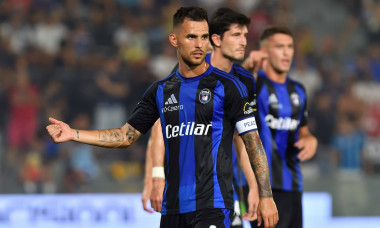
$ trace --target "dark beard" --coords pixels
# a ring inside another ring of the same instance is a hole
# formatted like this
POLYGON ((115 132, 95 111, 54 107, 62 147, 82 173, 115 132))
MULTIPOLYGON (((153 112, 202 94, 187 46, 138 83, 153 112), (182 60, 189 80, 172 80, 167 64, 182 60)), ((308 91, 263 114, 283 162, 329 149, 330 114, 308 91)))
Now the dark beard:
POLYGON ((189 59, 182 57, 183 60, 185 64, 191 68, 194 67, 201 65, 201 63, 204 61, 202 61, 199 63, 194 63, 189 60, 189 59))

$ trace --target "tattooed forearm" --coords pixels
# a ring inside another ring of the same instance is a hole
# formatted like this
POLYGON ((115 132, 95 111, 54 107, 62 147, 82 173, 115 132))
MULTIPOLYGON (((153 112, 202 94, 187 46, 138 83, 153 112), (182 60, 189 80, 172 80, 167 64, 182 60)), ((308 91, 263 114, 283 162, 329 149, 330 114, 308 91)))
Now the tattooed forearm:
POLYGON ((126 133, 127 140, 131 143, 135 142, 138 139, 139 135, 136 129, 135 129, 131 126, 130 125, 126 133))
POLYGON ((251 164, 252 168, 254 172, 258 183, 259 189, 259 195, 261 198, 266 197, 272 197, 272 193, 269 174, 269 169, 264 148, 263 147, 259 136, 257 131, 252 131, 254 132, 249 132, 243 135, 242 136, 251 164))
POLYGON ((79 132, 80 131, 76 130, 77 135, 77 139, 79 139, 79 132))
POLYGON ((98 130, 99 134, 99 141, 105 143, 123 143, 124 139, 121 129, 109 129, 105 130, 98 130))

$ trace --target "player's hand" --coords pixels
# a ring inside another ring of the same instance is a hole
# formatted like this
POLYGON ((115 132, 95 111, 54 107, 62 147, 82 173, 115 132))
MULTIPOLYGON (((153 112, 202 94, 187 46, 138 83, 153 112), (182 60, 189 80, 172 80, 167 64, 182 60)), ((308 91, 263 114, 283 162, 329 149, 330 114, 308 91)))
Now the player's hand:
POLYGON ((59 143, 68 141, 74 139, 73 132, 69 125, 63 122, 50 117, 49 120, 51 124, 46 127, 47 130, 49 134, 52 138, 55 143, 59 143))
POLYGON ((144 181, 144 185, 142 195, 142 199, 143 209, 149 213, 153 213, 155 211, 151 208, 148 208, 147 203, 150 198, 152 189, 152 179, 150 178, 146 178, 148 179, 144 181))
POLYGON ((264 227, 267 228, 274 228, 277 223, 279 219, 278 212, 276 206, 272 197, 267 197, 269 198, 261 198, 259 204, 258 208, 257 213, 258 226, 261 226, 262 223, 264 223, 264 227))
POLYGON ((153 178, 152 179, 152 189, 151 193, 150 198, 151 205, 154 210, 158 212, 161 212, 162 206, 163 194, 165 186, 165 179, 163 178, 159 178, 155 177, 153 178))
POLYGON ((264 61, 267 59, 268 55, 268 54, 262 51, 256 50, 252 50, 254 51, 251 51, 248 57, 247 57, 242 65, 244 68, 250 71, 252 72, 250 73, 255 73, 261 69, 262 68, 263 68, 264 61))
POLYGON ((253 221, 257 219, 257 210, 259 203, 259 196, 257 186, 256 187, 256 188, 249 191, 248 198, 248 212, 243 215, 242 218, 248 221, 253 221))
POLYGON ((306 161, 310 159, 315 155, 318 143, 316 138, 314 136, 310 135, 311 136, 303 137, 294 144, 294 146, 301 150, 300 151, 297 156, 297 158, 301 161, 306 161))

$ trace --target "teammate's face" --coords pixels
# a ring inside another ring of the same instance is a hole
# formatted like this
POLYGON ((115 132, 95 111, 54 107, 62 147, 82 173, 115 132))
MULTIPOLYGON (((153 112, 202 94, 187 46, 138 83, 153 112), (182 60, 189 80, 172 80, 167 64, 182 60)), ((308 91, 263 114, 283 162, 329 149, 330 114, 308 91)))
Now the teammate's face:
POLYGON ((198 22, 185 19, 182 25, 175 29, 174 33, 169 36, 172 45, 176 47, 181 58, 187 65, 192 66, 197 66, 204 62, 205 56, 207 52, 209 44, 209 32, 208 23, 205 21, 198 22))
POLYGON ((293 38, 286 34, 279 33, 271 36, 265 42, 262 49, 268 53, 268 63, 276 72, 281 73, 285 73, 289 71, 293 57, 294 53, 294 49, 293 38))
POLYGON ((247 39, 248 31, 247 26, 243 25, 233 24, 229 27, 231 28, 223 34, 223 38, 221 40, 220 46, 222 53, 225 57, 230 59, 234 61, 237 60, 241 60, 244 58, 246 45, 247 45, 247 39))

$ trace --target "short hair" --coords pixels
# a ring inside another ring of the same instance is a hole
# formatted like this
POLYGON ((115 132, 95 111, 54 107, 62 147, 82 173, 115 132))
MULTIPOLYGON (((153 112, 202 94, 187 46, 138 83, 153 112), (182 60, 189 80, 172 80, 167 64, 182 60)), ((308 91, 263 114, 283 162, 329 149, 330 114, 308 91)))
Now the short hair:
POLYGON ((260 44, 264 41, 266 40, 275 34, 281 33, 279 34, 285 34, 291 36, 293 38, 294 38, 293 34, 289 28, 285 26, 271 26, 267 28, 262 32, 262 33, 260 37, 260 44))
MULTIPOLYGON (((248 26, 250 23, 250 18, 249 18, 245 15, 237 12, 229 8, 219 8, 212 16, 210 20, 209 27, 210 37, 214 34, 220 35, 222 39, 223 38, 223 34, 231 28, 229 27, 233 24, 237 24, 243 26, 248 26)), ((213 44, 211 37, 210 39, 211 43, 214 47, 214 42, 213 44)))
POLYGON ((199 22, 205 20, 208 22, 208 15, 206 10, 200 7, 196 7, 193 6, 189 7, 183 7, 179 8, 173 16, 173 29, 183 23, 185 19, 190 19, 190 20, 199 22))

